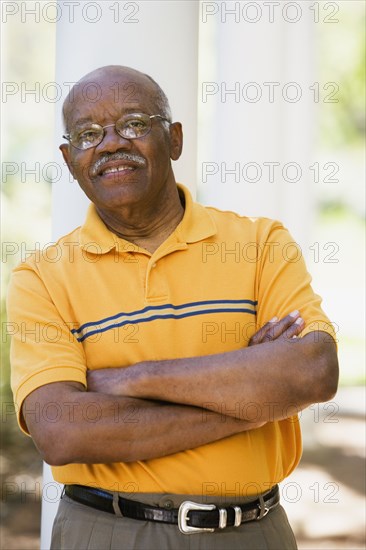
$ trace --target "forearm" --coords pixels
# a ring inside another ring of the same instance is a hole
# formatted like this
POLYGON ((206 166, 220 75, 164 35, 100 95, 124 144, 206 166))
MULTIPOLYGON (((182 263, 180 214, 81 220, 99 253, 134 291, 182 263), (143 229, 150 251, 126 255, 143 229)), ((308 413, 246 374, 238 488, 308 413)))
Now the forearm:
POLYGON ((135 398, 105 395, 101 393, 80 391, 77 385, 65 387, 57 388, 58 384, 50 384, 33 392, 27 399, 23 411, 28 428, 45 461, 54 465, 61 465, 69 463, 93 463, 126 462, 151 459, 182 451, 206 444, 249 429, 253 429, 264 424, 225 418, 218 414, 212 414, 196 407, 149 401, 135 398), (44 417, 38 421, 33 412, 37 409, 37 403, 41 405, 38 409, 51 411, 50 404, 57 403, 57 421, 47 422, 44 417))
MULTIPOLYGON (((324 344, 320 342, 314 343, 314 332, 301 339, 280 339, 231 352, 215 355, 168 361, 158 361, 141 363, 125 369, 111 369, 115 372, 111 379, 111 391, 124 395, 152 399, 162 399, 166 401, 201 407, 245 420, 255 419, 264 422, 288 417, 312 403, 329 399, 335 392, 337 376, 337 364, 334 345, 331 341, 324 344)), ((320 338, 330 338, 324 333, 320 333, 320 338)))

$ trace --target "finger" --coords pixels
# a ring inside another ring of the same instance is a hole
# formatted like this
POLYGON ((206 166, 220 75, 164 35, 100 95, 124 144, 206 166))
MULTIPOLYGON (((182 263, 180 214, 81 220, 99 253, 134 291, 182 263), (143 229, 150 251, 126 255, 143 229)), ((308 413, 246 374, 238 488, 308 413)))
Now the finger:
POLYGON ((264 337, 263 341, 271 341, 275 340, 281 336, 286 334, 287 336, 287 331, 296 324, 296 328, 292 335, 297 335, 302 330, 298 330, 299 325, 302 320, 300 316, 300 312, 297 310, 295 310, 277 322, 272 325, 271 330, 267 331, 264 337), (301 319, 301 321, 297 322, 298 319, 301 319))
POLYGON ((296 319, 296 320, 291 326, 287 328, 283 335, 285 337, 289 339, 291 339, 297 336, 301 333, 305 326, 305 321, 300 317, 296 319))
POLYGON ((253 335, 252 336, 249 341, 248 346, 255 345, 263 342, 263 340, 267 333, 274 329, 273 328, 274 324, 278 321, 278 317, 274 317, 269 321, 262 327, 253 335))
POLYGON ((273 318, 251 337, 248 346, 266 342, 273 341, 282 336, 287 338, 291 338, 298 335, 303 329, 305 324, 303 320, 300 316, 300 311, 295 310, 280 320, 276 317, 273 318))

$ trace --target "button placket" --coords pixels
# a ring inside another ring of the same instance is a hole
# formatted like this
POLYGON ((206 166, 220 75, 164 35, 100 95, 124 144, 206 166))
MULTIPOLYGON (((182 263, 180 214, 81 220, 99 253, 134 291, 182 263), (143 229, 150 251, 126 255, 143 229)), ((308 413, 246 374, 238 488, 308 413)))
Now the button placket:
POLYGON ((157 261, 151 261, 151 258, 147 266, 146 277, 146 293, 145 297, 147 302, 163 302, 167 300, 169 294, 169 290, 163 271, 159 266, 157 261))

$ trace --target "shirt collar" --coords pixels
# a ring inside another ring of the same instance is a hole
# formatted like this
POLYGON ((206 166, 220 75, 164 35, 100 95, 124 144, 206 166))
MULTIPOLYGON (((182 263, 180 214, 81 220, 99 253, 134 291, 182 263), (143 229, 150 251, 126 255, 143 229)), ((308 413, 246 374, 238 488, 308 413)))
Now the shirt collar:
POLYGON ((188 243, 197 242, 215 234, 217 230, 216 225, 207 208, 193 201, 192 197, 188 189, 181 184, 177 184, 179 192, 184 196, 185 204, 185 212, 183 217, 175 232, 180 241, 188 243))
POLYGON ((108 229, 98 214, 94 204, 92 202, 88 208, 85 222, 82 226, 80 232, 79 240, 81 248, 89 251, 93 253, 102 254, 106 253, 115 248, 117 242, 116 240, 117 236, 108 229))
MULTIPOLYGON (((194 202, 188 189, 181 184, 177 184, 180 195, 184 197, 185 205, 185 209, 184 216, 174 232, 178 241, 182 243, 191 243, 200 241, 215 234, 216 232, 216 225, 208 210, 203 206, 194 202)), ((80 230, 79 242, 81 247, 93 253, 102 254, 106 253, 118 246, 122 239, 109 230, 100 217, 97 212, 94 204, 90 204, 88 208, 86 219, 80 230)))

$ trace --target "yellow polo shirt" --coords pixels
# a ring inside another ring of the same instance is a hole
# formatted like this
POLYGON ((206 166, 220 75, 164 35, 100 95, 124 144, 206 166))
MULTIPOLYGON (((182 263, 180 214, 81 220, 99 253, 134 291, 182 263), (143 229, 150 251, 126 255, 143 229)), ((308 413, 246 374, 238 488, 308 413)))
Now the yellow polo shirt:
MULTIPOLYGON (((334 337, 333 328, 320 307, 321 299, 313 292, 300 250, 287 231, 279 222, 263 218, 254 219, 195 204, 186 188, 179 186, 185 198, 185 214, 177 228, 153 254, 118 237, 107 229, 91 204, 84 224, 45 250, 36 252, 14 270, 10 287, 8 305, 9 319, 18 329, 11 342, 12 386, 18 412, 26 396, 40 386, 57 381, 75 381, 86 385, 86 370, 108 367, 126 367, 140 361, 169 359, 206 355, 238 349, 247 346, 249 338, 257 329, 274 316, 282 317, 297 308, 307 324, 302 334, 321 329, 334 337)), ((299 424, 296 416, 282 421, 268 423, 261 428, 239 434, 193 449, 156 459, 129 463, 97 464, 73 464, 52 468, 55 479, 61 483, 89 485, 124 492, 168 492, 182 494, 232 494, 244 496, 266 490, 289 475, 300 459, 301 443, 299 424)), ((98 410, 88 411, 91 424, 98 419, 98 410)), ((243 386, 243 406, 251 406, 254 414, 256 405, 247 403, 243 386)), ((24 421, 19 413, 20 426, 26 431, 24 421)))

